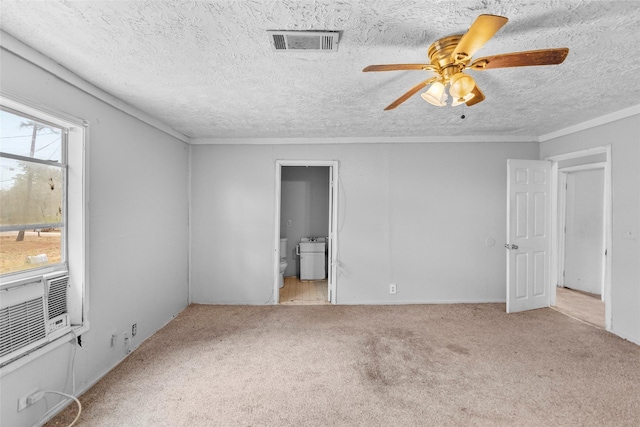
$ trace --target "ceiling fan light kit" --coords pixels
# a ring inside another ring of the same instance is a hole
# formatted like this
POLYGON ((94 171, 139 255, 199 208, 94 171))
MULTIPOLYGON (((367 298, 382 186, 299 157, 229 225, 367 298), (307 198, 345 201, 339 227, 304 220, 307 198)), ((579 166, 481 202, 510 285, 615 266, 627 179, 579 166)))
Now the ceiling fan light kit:
POLYGON ((475 86, 475 80, 469 75, 460 72, 452 76, 450 80, 450 88, 449 92, 452 97, 457 99, 462 98, 470 94, 475 86))
POLYGON ((557 48, 504 54, 481 58, 471 62, 472 56, 509 20, 505 17, 494 15, 480 15, 465 34, 448 36, 435 41, 428 49, 430 64, 395 64, 371 65, 363 69, 363 72, 405 70, 422 70, 435 73, 436 75, 416 85, 386 108, 388 110, 395 108, 425 87, 430 86, 420 97, 434 106, 446 106, 450 94, 452 100, 450 106, 465 104, 471 106, 483 101, 485 97, 473 78, 463 71, 468 70, 482 70, 500 68, 541 65, 554 65, 562 63, 568 54, 569 48, 557 48))
POLYGON ((448 97, 446 93, 444 84, 438 81, 438 82, 433 83, 427 91, 421 94, 421 97, 427 102, 435 106, 445 106, 448 97))
POLYGON ((452 102, 451 106, 456 106, 464 104, 471 100, 471 99, 475 97, 475 95, 474 93, 470 93, 465 96, 461 98, 457 99, 453 99, 452 102))

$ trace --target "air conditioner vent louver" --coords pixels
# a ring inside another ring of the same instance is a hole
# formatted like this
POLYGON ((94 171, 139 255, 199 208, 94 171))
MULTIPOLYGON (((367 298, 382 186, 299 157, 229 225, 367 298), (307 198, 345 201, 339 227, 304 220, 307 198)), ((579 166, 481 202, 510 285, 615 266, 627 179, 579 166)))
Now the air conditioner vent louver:
POLYGON ((334 38, 325 36, 323 37, 322 38, 322 50, 332 50, 333 44, 333 39, 334 38))
POLYGON ((273 50, 278 51, 337 51, 339 31, 266 31, 269 35, 271 45, 273 50))
POLYGON ((45 338, 46 334, 44 319, 44 299, 40 297, 8 307, 0 309, 0 357, 13 352, 45 338))
POLYGON ((68 312, 67 307, 67 298, 68 276, 64 276, 57 278, 49 280, 48 305, 48 316, 49 320, 68 312))
POLYGON ((61 271, 19 280, 0 285, 0 367, 7 365, 16 359, 66 334, 71 330, 70 315, 68 311, 67 295, 70 283, 68 272, 61 271))
POLYGON ((274 34, 273 37, 274 46, 276 50, 284 50, 286 49, 286 45, 284 36, 280 34, 274 34))

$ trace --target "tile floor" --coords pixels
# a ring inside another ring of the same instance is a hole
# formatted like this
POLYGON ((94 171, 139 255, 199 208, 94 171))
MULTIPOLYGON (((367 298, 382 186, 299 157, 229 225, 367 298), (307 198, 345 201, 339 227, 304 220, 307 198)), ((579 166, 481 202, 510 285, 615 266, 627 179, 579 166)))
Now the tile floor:
POLYGON ((307 281, 302 281, 295 277, 284 277, 284 286, 280 289, 279 296, 279 303, 289 305, 318 305, 329 304, 328 297, 327 280, 307 281))

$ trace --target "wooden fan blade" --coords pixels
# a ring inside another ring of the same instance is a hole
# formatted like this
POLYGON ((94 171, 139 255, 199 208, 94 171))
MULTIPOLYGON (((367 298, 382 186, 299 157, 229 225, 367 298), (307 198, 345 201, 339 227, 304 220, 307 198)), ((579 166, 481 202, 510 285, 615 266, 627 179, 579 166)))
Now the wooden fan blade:
POLYGON ((476 19, 467 32, 462 37, 453 52, 451 57, 455 60, 460 61, 471 58, 500 28, 506 24, 508 18, 500 16, 483 14, 476 19))
POLYGON ((433 66, 429 64, 385 64, 381 65, 371 65, 366 67, 362 70, 363 72, 382 71, 408 70, 432 70, 433 66))
POLYGON ((568 55, 569 48, 557 48, 555 49, 548 49, 528 51, 510 53, 480 58, 476 60, 468 67, 477 70, 514 67, 526 66, 549 65, 554 65, 562 63, 568 55))
POLYGON ((467 106, 472 106, 483 101, 485 99, 485 95, 483 93, 476 84, 476 85, 472 91, 473 92, 475 96, 468 101, 466 103, 467 106))
POLYGON ((419 91, 433 82, 438 78, 434 77, 421 82, 413 87, 399 98, 389 105, 384 109, 385 111, 394 109, 404 102, 419 91))

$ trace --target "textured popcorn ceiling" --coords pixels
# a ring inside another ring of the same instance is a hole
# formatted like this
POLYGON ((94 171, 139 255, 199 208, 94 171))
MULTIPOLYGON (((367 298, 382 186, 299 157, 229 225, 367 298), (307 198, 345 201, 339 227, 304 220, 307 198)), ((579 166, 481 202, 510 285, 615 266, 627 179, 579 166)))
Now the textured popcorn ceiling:
POLYGON ((312 138, 335 137, 538 136, 636 105, 640 95, 640 8, 636 1, 519 0, 426 1, 422 0, 208 1, 186 2, 172 1, 1 1, 0 29, 46 55, 88 81, 193 138, 312 138), (439 108, 426 104, 418 94, 392 112, 382 109, 429 74, 425 70, 362 74, 361 70, 369 64, 426 62, 428 46, 439 37, 464 32, 482 12, 509 17, 509 22, 474 57, 534 49, 570 47, 569 57, 562 65, 471 72, 488 99, 474 107, 439 108), (337 52, 273 52, 265 30, 337 30, 342 33, 337 52))

